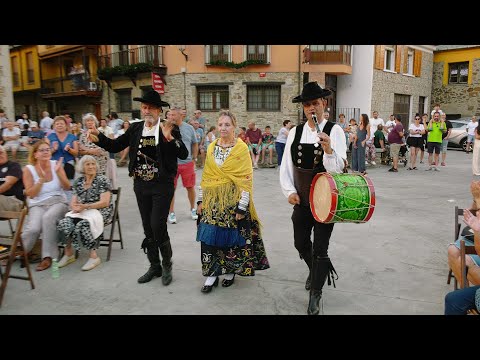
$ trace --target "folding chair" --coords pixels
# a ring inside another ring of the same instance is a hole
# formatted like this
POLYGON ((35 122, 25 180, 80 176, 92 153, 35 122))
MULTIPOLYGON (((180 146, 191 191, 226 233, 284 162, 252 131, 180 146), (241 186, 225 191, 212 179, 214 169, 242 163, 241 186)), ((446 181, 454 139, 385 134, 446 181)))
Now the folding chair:
POLYGON ((120 242, 122 250, 124 248, 119 215, 119 209, 121 190, 121 186, 116 189, 112 190, 112 194, 116 196, 114 203, 113 216, 112 221, 109 225, 111 226, 110 233, 108 238, 103 237, 100 242, 100 246, 108 247, 107 260, 108 262, 110 259, 112 247, 113 242, 120 242), (115 228, 118 223, 118 228, 119 238, 114 238, 114 234, 115 228))
POLYGON ((21 240, 21 235, 26 214, 27 214, 27 208, 25 207, 20 211, 16 212, 8 211, 0 211, 0 218, 9 219, 17 219, 17 225, 14 233, 13 240, 8 237, 0 238, 0 243, 9 247, 9 250, 0 254, 0 259, 7 259, 7 263, 4 275, 2 273, 0 265, 0 276, 2 281, 0 288, 0 308, 2 303, 7 284, 9 278, 13 278, 30 281, 31 287, 33 289, 35 288, 28 258, 24 252, 21 240), (24 276, 14 275, 11 274, 11 268, 17 256, 23 256, 28 277, 24 276))

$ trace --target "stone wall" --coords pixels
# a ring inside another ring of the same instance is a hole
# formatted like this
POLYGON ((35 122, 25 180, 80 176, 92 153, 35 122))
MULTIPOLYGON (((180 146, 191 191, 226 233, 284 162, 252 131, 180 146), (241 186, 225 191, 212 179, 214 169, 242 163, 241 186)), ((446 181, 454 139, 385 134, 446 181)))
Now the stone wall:
POLYGON ((433 76, 435 80, 433 84, 432 97, 432 104, 437 103, 441 104, 441 109, 448 114, 460 114, 461 117, 468 117, 474 115, 480 116, 480 59, 474 59, 472 66, 472 84, 452 84, 443 85, 442 81, 443 77, 444 67, 449 65, 442 62, 435 63, 433 70, 433 76))
POLYGON ((10 62, 10 58, 9 45, 0 45, 0 108, 4 110, 6 113, 7 118, 11 119, 15 118, 13 97, 12 80, 10 62))
MULTIPOLYGON (((373 74, 372 95, 371 108, 372 112, 377 110, 380 117, 387 121, 389 117, 394 111, 394 94, 411 95, 411 121, 418 110, 420 96, 427 97, 427 102, 431 98, 432 82, 432 76, 433 54, 423 52, 422 56, 421 77, 415 77, 398 73, 387 72, 382 70, 374 70, 373 74)), ((403 69, 403 56, 402 58, 401 69, 403 69)), ((361 109, 362 114, 365 111, 361 109)))
MULTIPOLYGON (((192 116, 197 107, 197 85, 221 84, 229 84, 229 108, 237 117, 238 126, 247 126, 248 121, 253 120, 259 128, 263 131, 266 125, 270 125, 275 136, 282 126, 282 122, 287 119, 297 123, 300 117, 302 109, 300 105, 291 103, 292 98, 300 94, 301 88, 298 83, 299 79, 298 73, 267 73, 266 78, 259 78, 258 73, 183 73, 166 76, 165 94, 160 97, 172 106, 186 108, 188 119, 192 116), (259 84, 271 82, 281 82, 281 106, 280 111, 270 112, 246 112, 247 100, 247 87, 243 82, 255 82, 259 84)), ((105 83, 102 100, 102 115, 115 110, 122 119, 131 119, 131 112, 123 113, 117 111, 118 105, 118 97, 115 90, 122 89, 132 89, 132 97, 142 96, 141 86, 152 86, 150 77, 137 79, 136 86, 127 78, 115 80, 110 90, 105 83)), ((216 124, 218 111, 203 111, 202 115, 208 120, 208 125, 216 124)), ((140 102, 132 101, 132 110, 140 108, 140 102)))

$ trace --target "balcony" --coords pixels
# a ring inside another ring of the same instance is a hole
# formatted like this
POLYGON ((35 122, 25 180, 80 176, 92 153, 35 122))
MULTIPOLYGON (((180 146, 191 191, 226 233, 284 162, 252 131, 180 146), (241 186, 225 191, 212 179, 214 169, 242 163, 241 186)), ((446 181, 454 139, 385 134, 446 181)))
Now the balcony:
POLYGON ((102 93, 99 83, 95 82, 92 78, 87 77, 82 74, 73 74, 69 79, 63 78, 55 78, 44 80, 42 82, 42 87, 40 91, 43 98, 52 98, 76 96, 97 97, 101 97, 102 93))
POLYGON ((155 45, 144 46, 135 48, 116 52, 105 55, 99 56, 99 69, 121 66, 124 66, 140 64, 151 64, 155 68, 165 67, 163 60, 163 46, 155 45))
POLYGON ((303 63, 306 64, 309 71, 324 71, 329 73, 341 75, 342 74, 352 74, 351 61, 351 55, 352 45, 310 45, 310 47, 305 49, 303 53, 304 55, 303 63))

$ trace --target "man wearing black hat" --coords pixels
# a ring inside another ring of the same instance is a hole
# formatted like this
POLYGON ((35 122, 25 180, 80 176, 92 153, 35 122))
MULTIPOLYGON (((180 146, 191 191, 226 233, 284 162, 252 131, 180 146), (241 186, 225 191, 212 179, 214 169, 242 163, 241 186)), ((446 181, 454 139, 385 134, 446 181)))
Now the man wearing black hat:
POLYGON ((340 126, 325 119, 323 114, 326 103, 325 97, 331 94, 329 90, 321 88, 317 82, 309 82, 303 86, 302 94, 292 99, 293 103, 302 103, 307 122, 291 129, 288 136, 280 169, 280 182, 283 193, 287 197, 290 204, 294 205, 292 217, 294 232, 294 244, 299 253, 301 259, 305 260, 310 272, 305 287, 310 293, 309 303, 307 313, 311 315, 319 314, 323 285, 328 277, 328 285, 336 272, 328 256, 328 246, 334 224, 325 224, 316 221, 311 213, 309 201, 310 186, 315 175, 320 172, 342 173, 346 163, 346 145, 344 132, 340 126), (311 239, 312 227, 314 232, 313 245, 311 239))
POLYGON ((95 128, 89 130, 89 136, 98 146, 115 153, 129 147, 129 176, 134 177, 134 190, 142 220, 145 236, 141 247, 146 253, 151 266, 146 273, 138 279, 139 284, 151 281, 154 277, 162 277, 162 283, 167 286, 172 280, 172 250, 166 224, 170 203, 174 193, 174 180, 177 170, 177 158, 184 159, 188 156, 188 151, 181 139, 179 128, 169 122, 160 123, 159 116, 162 111, 162 106, 169 106, 167 102, 162 101, 157 91, 150 90, 141 98, 136 98, 132 100, 141 102, 141 111, 144 121, 133 123, 124 134, 115 139, 107 138, 95 128), (163 260, 160 264, 159 249, 163 260), (99 136, 97 142, 95 136, 99 136))

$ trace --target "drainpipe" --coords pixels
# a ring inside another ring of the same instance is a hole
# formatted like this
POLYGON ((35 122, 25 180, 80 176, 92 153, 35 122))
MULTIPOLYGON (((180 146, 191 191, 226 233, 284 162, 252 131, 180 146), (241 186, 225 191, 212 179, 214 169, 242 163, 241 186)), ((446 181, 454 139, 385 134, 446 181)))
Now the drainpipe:
MULTIPOLYGON (((299 45, 298 52, 298 89, 297 94, 299 94, 301 93, 302 85, 302 79, 303 77, 301 72, 302 54, 302 45, 299 45)), ((299 108, 298 113, 297 120, 297 124, 299 124, 301 119, 303 115, 303 110, 299 108)))

